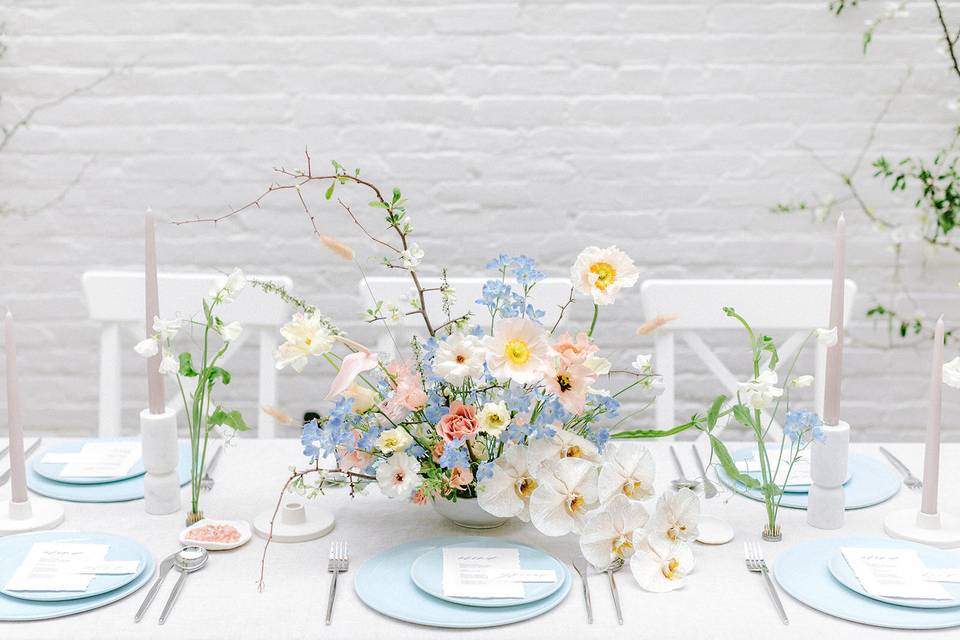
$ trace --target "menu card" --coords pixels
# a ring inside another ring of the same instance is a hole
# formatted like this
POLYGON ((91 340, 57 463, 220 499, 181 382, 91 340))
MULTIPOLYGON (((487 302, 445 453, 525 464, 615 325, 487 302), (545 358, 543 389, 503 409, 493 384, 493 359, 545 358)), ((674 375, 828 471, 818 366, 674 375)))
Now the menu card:
POLYGON ((34 543, 21 564, 5 585, 5 589, 11 591, 86 591, 94 577, 99 574, 127 574, 134 573, 139 569, 140 560, 105 560, 110 545, 104 544, 74 543, 34 543))
POLYGON ((444 595, 448 597, 475 598, 524 598, 524 587, 522 582, 511 580, 495 580, 494 575, 516 573, 520 571, 519 550, 515 548, 495 548, 443 547, 443 571, 442 578, 444 595))
POLYGON ((882 597, 912 599, 953 600, 953 597, 938 582, 930 581, 924 578, 924 573, 929 571, 914 549, 841 547, 842 554, 862 586, 869 594, 882 597))
POLYGON ((141 443, 134 441, 122 441, 120 442, 93 442, 84 444, 80 452, 73 454, 48 454, 44 457, 43 462, 49 462, 50 455, 66 462, 61 470, 60 477, 84 478, 108 478, 126 475, 129 471, 142 457, 141 443))
MULTIPOLYGON (((810 464, 809 449, 801 452, 791 468, 789 459, 781 460, 774 483, 782 486, 784 481, 788 481, 788 486, 806 486, 812 484, 812 479, 810 475, 810 464), (789 477, 787 475, 789 469, 789 477)), ((736 467, 741 473, 750 474, 760 474, 761 470, 759 456, 754 452, 749 459, 734 460, 736 467)), ((777 460, 774 456, 770 461, 770 465, 777 470, 777 460)))

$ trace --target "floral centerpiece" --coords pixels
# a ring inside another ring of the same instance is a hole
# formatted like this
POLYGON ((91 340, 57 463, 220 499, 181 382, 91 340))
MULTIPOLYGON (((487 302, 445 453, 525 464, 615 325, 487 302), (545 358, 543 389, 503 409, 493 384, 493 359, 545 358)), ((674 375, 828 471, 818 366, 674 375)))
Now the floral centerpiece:
POLYGON ((155 333, 134 346, 137 353, 146 358, 162 353, 159 371, 176 379, 188 424, 191 448, 191 509, 186 522, 192 524, 204 518, 200 508, 201 480, 205 471, 207 448, 211 432, 219 427, 226 436, 248 429, 240 411, 225 409, 211 400, 217 382, 225 385, 231 382, 231 374, 221 366, 223 357, 232 343, 240 337, 243 328, 238 321, 226 323, 216 314, 221 305, 231 302, 248 283, 241 270, 235 269, 229 276, 216 284, 202 303, 202 312, 195 317, 167 319, 155 318, 153 328, 155 333), (199 357, 195 358, 189 350, 177 354, 174 347, 176 338, 185 334, 189 328, 197 328, 201 333, 199 357), (190 378, 195 379, 191 391, 186 390, 190 378))

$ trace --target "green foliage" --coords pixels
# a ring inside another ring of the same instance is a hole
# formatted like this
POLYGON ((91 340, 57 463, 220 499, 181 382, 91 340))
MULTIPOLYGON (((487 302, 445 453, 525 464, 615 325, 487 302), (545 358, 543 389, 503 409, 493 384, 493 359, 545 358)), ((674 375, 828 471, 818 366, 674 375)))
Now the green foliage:
POLYGON ((212 414, 207 418, 207 429, 219 426, 225 426, 238 431, 247 431, 249 428, 239 411, 235 410, 227 411, 218 405, 212 414))
POLYGON ((192 361, 192 355, 188 352, 183 352, 179 354, 179 374, 186 377, 195 377, 199 375, 197 371, 193 368, 192 361))

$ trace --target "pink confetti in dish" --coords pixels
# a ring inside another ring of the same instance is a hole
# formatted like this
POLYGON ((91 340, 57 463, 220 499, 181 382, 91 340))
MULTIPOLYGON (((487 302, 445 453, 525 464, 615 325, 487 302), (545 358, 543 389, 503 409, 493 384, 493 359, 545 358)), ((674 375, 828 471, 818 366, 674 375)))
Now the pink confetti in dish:
POLYGON ((236 527, 226 524, 205 524, 189 529, 185 535, 185 539, 198 542, 211 542, 229 544, 240 541, 242 536, 240 532, 236 527))

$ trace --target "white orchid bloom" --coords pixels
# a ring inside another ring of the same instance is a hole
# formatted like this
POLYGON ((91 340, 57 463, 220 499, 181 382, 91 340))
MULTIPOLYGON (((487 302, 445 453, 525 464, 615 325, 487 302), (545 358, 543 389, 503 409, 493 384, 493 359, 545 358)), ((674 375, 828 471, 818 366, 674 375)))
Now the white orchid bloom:
POLYGON ((778 398, 783 395, 783 389, 775 386, 779 380, 776 372, 772 370, 766 369, 755 379, 748 382, 738 383, 740 393, 744 395, 748 404, 755 409, 764 409, 771 400, 778 398))
POLYGON ((642 505, 620 494, 614 497, 600 510, 593 512, 585 522, 580 540, 580 548, 583 555, 597 569, 604 570, 618 560, 629 560, 634 552, 634 537, 636 533, 642 533, 642 529, 649 519, 649 515, 642 505))
POLYGON ((605 502, 619 495, 636 500, 642 500, 652 497, 654 493, 655 462, 647 447, 632 445, 622 445, 608 444, 604 452, 602 464, 599 471, 598 488, 600 501, 605 502))
POLYGON ((943 365, 942 370, 943 382, 949 386, 955 388, 960 388, 960 357, 955 357, 954 359, 943 365))
POLYGON ((699 534, 698 526, 700 510, 699 498, 691 489, 684 488, 674 493, 665 493, 661 495, 657 502, 654 514, 650 520, 647 528, 648 536, 652 538, 661 538, 671 541, 687 541, 694 540, 699 534))
POLYGON ((688 545, 682 542, 671 542, 663 539, 645 538, 639 532, 634 539, 635 552, 630 560, 631 571, 642 589, 653 592, 668 592, 684 586, 686 576, 694 567, 694 556, 688 545))
POLYGON ((486 352, 479 338, 470 334, 454 333, 439 343, 432 361, 432 367, 435 373, 454 385, 461 385, 466 378, 479 378, 483 373, 486 352))
POLYGON ((225 342, 233 342, 239 338, 243 330, 241 323, 237 321, 234 321, 222 326, 220 332, 225 342))
POLYGON ((538 484, 527 464, 527 447, 516 444, 507 447, 493 465, 492 476, 479 482, 477 488, 478 504, 487 512, 498 517, 516 517, 525 523, 530 520, 529 504, 530 498, 538 484))
POLYGON ((546 466, 555 461, 567 458, 581 458, 593 462, 599 462, 600 458, 599 450, 592 442, 572 432, 559 428, 553 437, 536 438, 528 446, 528 464, 535 474, 539 472, 540 466, 546 466))
POLYGON ((838 338, 838 332, 837 327, 829 329, 818 328, 816 331, 818 343, 827 347, 831 347, 837 344, 838 338))
POLYGON ((141 357, 148 358, 155 356, 159 351, 159 345, 157 337, 150 337, 141 341, 135 345, 134 349, 141 357))
POLYGON ((802 375, 794 377, 791 381, 791 385, 797 388, 804 388, 809 387, 813 384, 814 380, 814 376, 810 375, 802 375))
POLYGON ((549 536, 560 536, 572 532, 581 530, 589 510, 597 501, 597 472, 596 465, 589 461, 578 458, 565 458, 543 467, 537 475, 538 485, 530 498, 530 514, 532 523, 542 533, 549 536))
POLYGON ((421 483, 421 479, 419 475, 420 463, 414 458, 404 453, 397 453, 382 461, 377 468, 376 475, 378 484, 385 495, 392 498, 408 498, 421 483))

